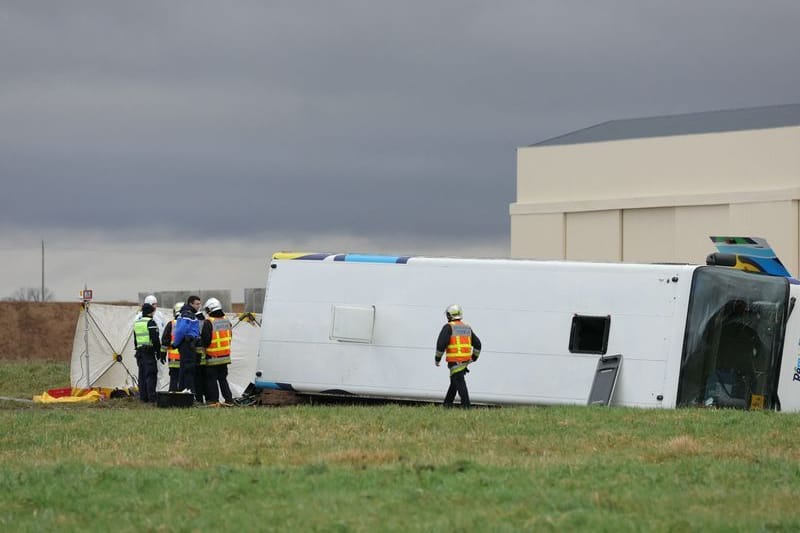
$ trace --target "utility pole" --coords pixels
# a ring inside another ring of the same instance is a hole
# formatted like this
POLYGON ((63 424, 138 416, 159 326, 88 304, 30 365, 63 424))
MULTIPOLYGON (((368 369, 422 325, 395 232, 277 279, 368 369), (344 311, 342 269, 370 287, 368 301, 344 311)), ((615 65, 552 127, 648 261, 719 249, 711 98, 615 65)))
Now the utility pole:
POLYGON ((41 292, 40 301, 43 302, 45 301, 45 255, 44 240, 42 240, 41 243, 42 258, 41 277, 41 292))

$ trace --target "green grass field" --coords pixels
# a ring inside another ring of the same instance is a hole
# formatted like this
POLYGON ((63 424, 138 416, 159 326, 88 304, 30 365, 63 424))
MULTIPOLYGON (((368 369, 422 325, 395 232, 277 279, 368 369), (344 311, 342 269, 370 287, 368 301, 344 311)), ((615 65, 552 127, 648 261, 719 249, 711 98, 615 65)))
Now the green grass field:
MULTIPOLYGON (((666 411, 570 407, 445 410, 432 406, 367 406, 329 405, 288 407, 168 410, 144 408, 131 401, 117 400, 96 406, 33 407, 5 402, 0 407, 0 531, 82 530, 247 531, 265 530, 356 531, 537 531, 546 530, 631 531, 800 531, 800 511, 794 501, 800 485, 800 416, 777 413, 706 410, 666 411)), ((0 397, 26 384, 8 380, 10 363, 0 362, 0 397)))
POLYGON ((8 361, 0 359, 0 397, 23 398, 30 400, 34 394, 40 394, 47 389, 61 387, 68 387, 70 383, 69 368, 69 362, 59 361, 20 361, 14 360, 8 361))

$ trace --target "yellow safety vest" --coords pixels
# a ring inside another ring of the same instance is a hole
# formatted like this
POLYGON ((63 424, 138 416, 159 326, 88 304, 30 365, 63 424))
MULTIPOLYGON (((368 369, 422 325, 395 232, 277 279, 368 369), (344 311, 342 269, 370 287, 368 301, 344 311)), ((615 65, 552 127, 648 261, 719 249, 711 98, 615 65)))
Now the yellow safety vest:
POLYGON ((449 343, 446 350, 446 361, 449 363, 460 363, 470 361, 472 357, 473 349, 471 342, 472 331, 469 325, 460 321, 449 322, 452 331, 449 343))
POLYGON ((135 342, 137 349, 141 348, 152 347, 153 345, 150 336, 148 325, 149 321, 153 318, 144 316, 135 321, 134 326, 134 330, 135 342))
POLYGON ((232 326, 229 320, 224 317, 208 317, 207 319, 212 323, 212 336, 210 345, 206 349, 206 361, 208 366, 226 364, 230 364, 231 345, 232 335, 232 326))

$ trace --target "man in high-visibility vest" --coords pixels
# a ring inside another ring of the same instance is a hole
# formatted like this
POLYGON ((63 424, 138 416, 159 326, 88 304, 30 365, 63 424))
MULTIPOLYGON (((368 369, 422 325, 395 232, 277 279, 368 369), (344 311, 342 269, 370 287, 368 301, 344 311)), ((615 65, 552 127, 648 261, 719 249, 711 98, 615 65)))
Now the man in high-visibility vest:
POLYGON ((210 325, 211 336, 206 347, 206 402, 211 405, 218 404, 220 391, 226 404, 232 404, 233 398, 227 378, 228 374, 228 367, 231 361, 232 327, 230 322, 225 316, 220 301, 216 298, 209 298, 205 305, 207 315, 206 320, 210 325))
POLYGON ((178 383, 180 363, 180 353, 178 349, 173 347, 175 325, 184 302, 177 302, 173 309, 173 320, 166 323, 163 332, 161 343, 162 358, 166 358, 169 370, 169 391, 174 392, 178 390, 178 383))
POLYGON ((481 341, 468 324, 462 321, 463 313, 459 304, 452 304, 446 310, 446 317, 448 322, 443 326, 437 339, 435 361, 436 367, 440 366, 442 358, 446 352, 446 360, 450 373, 450 384, 444 400, 444 407, 452 407, 457 392, 460 398, 461 407, 470 408, 470 400, 464 375, 469 372, 467 366, 478 359, 481 349, 481 341))
POLYGON ((154 307, 146 302, 142 307, 141 312, 142 316, 134 322, 134 343, 136 351, 136 357, 138 368, 138 383, 140 399, 144 402, 156 402, 157 371, 156 358, 160 351, 160 343, 158 326, 153 319, 154 307))

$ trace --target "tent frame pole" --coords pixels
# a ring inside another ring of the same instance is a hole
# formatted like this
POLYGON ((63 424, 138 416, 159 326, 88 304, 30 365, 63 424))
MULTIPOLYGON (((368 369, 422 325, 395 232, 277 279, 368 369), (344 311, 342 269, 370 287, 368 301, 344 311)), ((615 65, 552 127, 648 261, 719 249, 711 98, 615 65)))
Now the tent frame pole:
POLYGON ((91 388, 90 366, 89 347, 88 335, 89 329, 89 302, 84 299, 84 339, 86 359, 86 389, 91 388))

